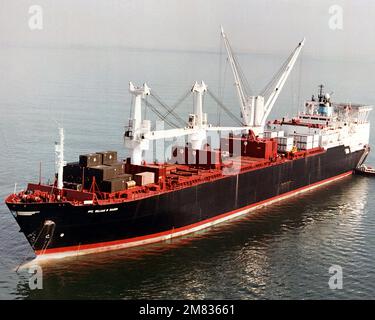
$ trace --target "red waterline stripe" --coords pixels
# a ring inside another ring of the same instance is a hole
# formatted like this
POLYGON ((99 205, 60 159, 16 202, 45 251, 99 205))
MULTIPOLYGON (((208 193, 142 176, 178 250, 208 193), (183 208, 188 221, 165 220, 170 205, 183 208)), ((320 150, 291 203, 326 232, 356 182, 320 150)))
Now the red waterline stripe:
POLYGON ((268 203, 268 202, 297 193, 303 190, 311 188, 318 185, 326 183, 330 181, 339 179, 352 174, 352 171, 349 171, 342 174, 299 188, 277 196, 272 197, 262 201, 255 203, 249 205, 214 217, 192 224, 186 226, 149 235, 141 236, 127 239, 123 240, 117 240, 113 241, 82 245, 57 248, 43 250, 39 250, 35 251, 36 255, 42 255, 65 252, 70 251, 74 252, 89 249, 101 248, 106 247, 126 244, 164 236, 187 230, 192 229, 201 225, 209 223, 235 214, 238 212, 249 209, 253 207, 268 203))

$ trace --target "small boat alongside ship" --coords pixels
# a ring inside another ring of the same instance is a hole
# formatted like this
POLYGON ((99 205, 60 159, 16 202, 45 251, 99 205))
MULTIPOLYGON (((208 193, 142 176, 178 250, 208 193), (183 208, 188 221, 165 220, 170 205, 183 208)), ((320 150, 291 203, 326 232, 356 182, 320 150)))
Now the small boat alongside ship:
POLYGON ((255 97, 247 93, 245 79, 223 29, 222 35, 232 72, 241 110, 241 118, 237 127, 211 126, 204 111, 203 98, 209 91, 205 83, 195 83, 191 89, 194 111, 189 115, 186 126, 160 130, 152 130, 150 121, 142 116, 142 103, 147 103, 147 98, 153 90, 145 84, 139 87, 130 82, 129 90, 133 97, 130 119, 124 133, 125 146, 130 151, 130 158, 118 159, 117 151, 102 151, 81 155, 76 162, 66 163, 64 159, 64 130, 60 128, 60 140, 56 147, 56 178, 53 184, 29 183, 24 191, 8 195, 5 202, 37 256, 45 259, 66 257, 143 245, 185 235, 243 215, 256 208, 349 176, 354 172, 370 173, 372 169, 362 166, 369 152, 369 125, 368 116, 373 107, 366 105, 333 102, 330 95, 324 92, 324 87, 320 86, 318 95, 306 101, 303 111, 291 118, 285 118, 269 121, 268 117, 304 45, 304 40, 299 43, 264 91, 255 97), (144 156, 153 141, 167 139, 175 137, 188 137, 188 145, 173 145, 167 160, 146 162, 144 156), (207 137, 210 132, 229 133, 220 137, 220 145, 216 148, 210 145, 207 137))
POLYGON ((364 164, 362 164, 362 165, 355 169, 355 173, 359 175, 370 176, 375 177, 375 168, 372 167, 364 164))

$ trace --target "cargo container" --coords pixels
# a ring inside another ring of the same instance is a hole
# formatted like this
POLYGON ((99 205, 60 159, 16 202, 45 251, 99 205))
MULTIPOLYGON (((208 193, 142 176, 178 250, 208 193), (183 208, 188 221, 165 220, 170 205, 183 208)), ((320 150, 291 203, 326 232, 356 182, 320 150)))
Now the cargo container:
POLYGON ((311 135, 294 135, 294 142, 295 142, 312 143, 313 141, 313 136, 311 135))
POLYGON ((116 173, 117 175, 121 175, 125 173, 125 163, 123 162, 116 162, 109 165, 114 168, 115 168, 116 173))
POLYGON ((98 152, 96 153, 102 156, 102 164, 105 165, 111 165, 117 162, 117 152, 115 151, 104 151, 102 152, 98 152))
POLYGON ((155 175, 154 172, 143 172, 134 175, 134 181, 135 181, 137 186, 142 186, 154 183, 155 179, 155 175))
POLYGON ((202 167, 213 168, 220 166, 221 160, 221 155, 219 150, 194 150, 190 148, 186 147, 177 147, 173 149, 171 161, 172 163, 181 164, 193 165, 202 167))
POLYGON ((292 137, 278 137, 277 140, 279 145, 293 145, 294 143, 294 138, 292 137))
POLYGON ((127 182, 129 182, 126 178, 120 177, 109 180, 105 180, 101 182, 100 187, 101 191, 104 192, 110 192, 108 193, 116 192, 120 191, 125 190, 129 187, 128 186, 127 182))
POLYGON ((155 176, 155 183, 158 183, 160 179, 163 179, 170 171, 175 169, 176 166, 172 164, 168 164, 167 166, 161 166, 157 164, 149 165, 151 164, 145 165, 137 165, 131 164, 130 159, 131 158, 129 158, 125 160, 125 173, 128 174, 132 174, 132 175, 143 172, 154 172, 155 176))
POLYGON ((283 152, 288 152, 292 150, 294 145, 294 137, 279 137, 277 138, 278 146, 278 151, 283 152))
POLYGON ((310 142, 297 142, 296 147, 298 148, 296 149, 303 150, 308 150, 313 148, 313 143, 312 141, 310 142))
POLYGON ((69 189, 70 189, 78 191, 82 191, 82 184, 78 183, 68 182, 64 182, 64 188, 69 189))
POLYGON ((102 165, 86 168, 85 173, 85 177, 91 180, 93 176, 97 180, 95 181, 100 182, 104 180, 109 180, 115 178, 118 174, 118 169, 115 168, 117 167, 102 165))
POLYGON ((102 164, 102 155, 97 153, 93 153, 89 154, 81 155, 79 157, 79 165, 82 167, 92 167, 97 166, 102 164))
POLYGON ((278 132, 276 131, 264 131, 264 135, 263 133, 264 138, 274 138, 278 137, 278 132))
POLYGON ((78 162, 71 162, 73 163, 69 163, 64 167, 63 176, 63 181, 66 182, 74 183, 78 183, 82 182, 82 173, 83 169, 79 164, 78 162))
POLYGON ((119 176, 115 178, 121 178, 127 180, 125 181, 129 181, 133 180, 133 175, 131 174, 121 174, 123 175, 119 175, 119 176))

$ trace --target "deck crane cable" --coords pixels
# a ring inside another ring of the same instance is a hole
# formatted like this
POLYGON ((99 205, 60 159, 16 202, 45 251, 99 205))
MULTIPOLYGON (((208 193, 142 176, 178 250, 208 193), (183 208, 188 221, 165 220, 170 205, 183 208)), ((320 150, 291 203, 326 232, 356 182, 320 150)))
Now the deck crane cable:
MULTIPOLYGON (((150 93, 150 96, 154 98, 158 103, 158 104, 166 110, 168 114, 172 115, 177 123, 184 127, 188 125, 187 122, 182 119, 179 115, 174 112, 172 108, 170 108, 167 104, 163 102, 159 96, 154 91, 150 93)), ((161 119, 164 120, 166 119, 161 119)))
POLYGON ((144 99, 145 99, 146 102, 144 108, 144 114, 143 112, 144 116, 144 119, 147 119, 147 108, 148 110, 147 105, 148 99, 148 95, 146 95, 144 99))
POLYGON ((188 96, 190 96, 191 92, 190 90, 188 91, 181 96, 177 101, 164 116, 165 119, 169 114, 171 114, 176 109, 177 109, 178 106, 182 104, 181 103, 185 101, 188 96))
POLYGON ((301 56, 299 60, 299 66, 298 81, 298 85, 297 102, 297 114, 298 112, 299 106, 302 104, 300 100, 301 100, 301 86, 302 74, 303 58, 304 54, 305 53, 301 52, 301 56))
POLYGON ((183 125, 187 125, 187 123, 178 115, 172 110, 174 109, 170 107, 164 102, 163 102, 161 98, 153 91, 154 92, 151 92, 150 96, 154 98, 159 104, 162 107, 167 111, 167 113, 164 117, 166 118, 169 115, 173 116, 177 122, 178 122, 183 125))
MULTIPOLYGON (((220 36, 219 45, 219 64, 218 83, 218 97, 222 100, 223 100, 223 96, 222 73, 222 66, 223 62, 222 59, 223 43, 221 38, 220 36)), ((221 109, 218 103, 216 112, 217 120, 216 118, 217 124, 219 127, 220 125, 220 117, 221 109)))
POLYGON ((231 46, 229 42, 227 45, 229 46, 230 50, 232 53, 234 63, 236 66, 238 73, 238 74, 243 85, 243 90, 246 96, 248 97, 252 95, 252 91, 250 87, 249 83, 238 61, 238 59, 231 46))
MULTIPOLYGON (((220 66, 219 81, 218 100, 220 101, 224 101, 224 95, 226 83, 226 76, 229 64, 228 58, 225 58, 225 60, 224 74, 222 77, 222 57, 221 59, 222 53, 222 45, 220 48, 220 66)), ((219 102, 218 104, 217 102, 217 126, 221 126, 221 115, 222 109, 219 102)))
POLYGON ((132 111, 134 102, 134 97, 135 96, 131 95, 131 104, 129 112, 130 112, 129 115, 129 119, 132 118, 133 110, 132 111))
POLYGON ((294 54, 294 51, 293 51, 284 62, 279 69, 261 92, 262 95, 266 94, 264 93, 269 93, 269 91, 272 91, 274 83, 277 81, 280 76, 285 70, 289 62, 292 58, 294 54))
POLYGON ((175 128, 179 128, 180 126, 176 124, 169 120, 165 119, 164 120, 164 116, 158 109, 158 108, 151 104, 149 101, 145 100, 144 101, 148 108, 162 120, 170 126, 175 128))
POLYGON ((243 126, 244 125, 241 120, 236 117, 230 110, 228 107, 227 107, 214 95, 212 91, 208 89, 207 92, 210 97, 211 95, 211 97, 217 104, 219 106, 223 109, 232 120, 241 126, 243 126))
POLYGON ((266 97, 268 97, 271 92, 272 92, 275 82, 279 79, 281 75, 285 70, 293 56, 295 52, 295 49, 285 61, 280 68, 274 75, 273 77, 264 88, 261 92, 260 95, 266 97))
MULTIPOLYGON (((220 101, 224 101, 224 97, 226 82, 226 77, 228 69, 229 63, 228 59, 226 59, 226 62, 224 70, 223 84, 223 88, 222 93, 220 99, 220 101)), ((218 126, 222 125, 221 124, 221 120, 222 108, 220 108, 218 123, 218 126)), ((220 107, 220 104, 219 105, 220 107)))

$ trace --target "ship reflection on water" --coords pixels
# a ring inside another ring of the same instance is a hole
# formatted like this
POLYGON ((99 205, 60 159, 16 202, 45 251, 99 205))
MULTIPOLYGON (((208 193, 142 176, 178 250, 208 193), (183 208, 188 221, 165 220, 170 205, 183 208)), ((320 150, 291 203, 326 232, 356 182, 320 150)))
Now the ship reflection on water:
POLYGON ((77 257, 42 264, 43 272, 43 290, 30 290, 28 286, 28 275, 22 276, 17 287, 19 295, 28 298, 66 298, 181 299, 221 299, 236 298, 241 299, 268 298, 320 298, 357 297, 372 289, 364 284, 375 278, 373 270, 358 267, 358 261, 374 258, 374 253, 368 253, 363 242, 372 240, 366 238, 366 224, 375 222, 368 214, 368 198, 371 186, 374 182, 368 178, 353 176, 260 209, 236 220, 178 239, 145 247, 77 257), (344 272, 344 290, 331 291, 327 284, 329 277, 328 268, 334 264, 342 265, 344 272))

